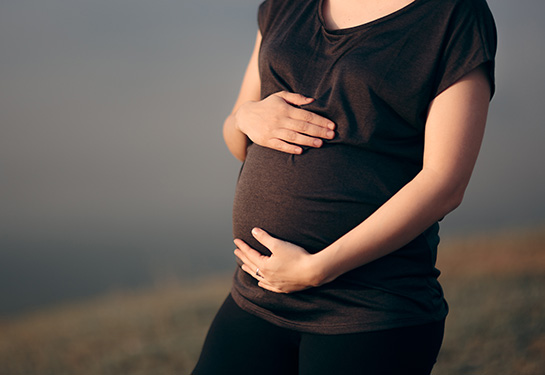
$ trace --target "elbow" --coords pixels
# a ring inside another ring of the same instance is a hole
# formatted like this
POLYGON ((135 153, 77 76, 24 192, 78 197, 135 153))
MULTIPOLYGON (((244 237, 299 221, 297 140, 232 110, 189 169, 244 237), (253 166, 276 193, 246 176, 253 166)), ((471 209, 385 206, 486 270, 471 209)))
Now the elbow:
POLYGON ((236 147, 227 142, 226 143, 227 147, 230 152, 235 158, 241 162, 244 162, 246 158, 247 152, 246 148, 236 147))
POLYGON ((230 152, 235 158, 241 162, 244 162, 246 158, 247 153, 245 148, 240 148, 234 147, 227 142, 226 143, 227 147, 230 152))
POLYGON ((436 172, 428 168, 427 170, 422 172, 421 176, 425 185, 431 188, 427 191, 433 205, 437 214, 442 217, 453 211, 460 206, 463 200, 469 179, 463 178, 456 178, 436 172))
POLYGON ((231 152, 235 158, 241 162, 244 162, 246 158, 246 154, 245 152, 243 153, 238 153, 236 154, 231 151, 231 152))
POLYGON ((244 162, 246 157, 247 151, 247 140, 245 135, 242 136, 235 133, 233 129, 231 129, 232 124, 229 123, 229 116, 224 124, 223 129, 223 138, 226 145, 231 154, 237 159, 242 162, 244 162))
POLYGON ((454 189, 448 189, 443 200, 444 204, 444 213, 445 215, 453 211, 460 206, 463 200, 465 191, 465 187, 461 187, 454 189))
POLYGON ((460 206, 463 200, 463 196, 464 196, 463 192, 461 193, 453 194, 450 200, 450 210, 449 212, 453 211, 460 206))

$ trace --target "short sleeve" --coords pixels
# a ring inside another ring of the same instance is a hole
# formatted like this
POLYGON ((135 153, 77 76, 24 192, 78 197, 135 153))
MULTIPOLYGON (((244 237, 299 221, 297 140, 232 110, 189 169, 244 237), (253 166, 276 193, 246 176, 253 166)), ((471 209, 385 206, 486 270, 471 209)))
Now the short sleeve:
POLYGON ((270 25, 270 19, 271 5, 272 1, 268 0, 264 0, 259 6, 258 11, 258 26, 260 31, 262 35, 266 33, 270 25))
POLYGON ((283 8, 289 5, 289 1, 294 1, 292 0, 265 0, 259 5, 258 12, 258 22, 259 30, 264 37, 270 29, 273 24, 280 21, 280 17, 282 13, 283 8))
POLYGON ((434 97, 438 95, 465 75, 481 65, 486 69, 491 87, 491 99, 495 91, 495 57, 497 46, 497 32, 493 17, 485 0, 463 0, 458 2, 450 18, 443 44, 444 48, 438 69, 434 97))

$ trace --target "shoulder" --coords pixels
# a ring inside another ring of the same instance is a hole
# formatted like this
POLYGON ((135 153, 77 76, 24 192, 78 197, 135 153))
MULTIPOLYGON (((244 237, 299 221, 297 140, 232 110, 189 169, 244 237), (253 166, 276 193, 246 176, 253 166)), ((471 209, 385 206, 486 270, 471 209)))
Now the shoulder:
POLYGON ((446 3, 448 3, 452 9, 454 15, 461 15, 478 19, 482 19, 483 17, 492 19, 492 15, 490 9, 486 0, 446 0, 446 3))
POLYGON ((473 29, 479 34, 486 34, 486 38, 495 39, 496 31, 495 22, 493 16, 486 0, 421 0, 429 16, 434 19, 444 27, 447 36, 451 33, 457 33, 466 30, 473 29))
POLYGON ((263 35, 274 22, 281 22, 282 19, 290 14, 298 7, 306 3, 319 0, 265 0, 259 5, 258 16, 258 25, 263 35))
POLYGON ((488 4, 486 0, 455 0, 456 3, 459 3, 460 6, 469 8, 475 11, 478 11, 489 10, 489 8, 488 4))
POLYGON ((268 18, 273 17, 284 10, 288 7, 293 3, 298 1, 288 0, 264 0, 259 6, 259 13, 260 17, 268 18))
POLYGON ((473 28, 475 31, 484 41, 496 43, 497 35, 496 27, 494 18, 486 0, 447 0, 453 3, 452 20, 459 26, 461 26, 466 29, 473 28))
POLYGON ((483 8, 488 8, 487 0, 430 0, 430 2, 434 4, 435 7, 458 8, 476 9, 483 8))
POLYGON ((298 1, 296 0, 264 0, 259 6, 260 9, 263 8, 268 10, 271 9, 279 8, 287 6, 292 3, 296 3, 298 1))
POLYGON ((486 0, 420 0, 427 9, 436 14, 444 14, 454 16, 461 16, 463 15, 477 17, 481 17, 484 15, 491 17, 490 9, 486 0))
POLYGON ((442 24, 443 32, 441 44, 444 48, 440 49, 442 55, 439 73, 440 78, 436 94, 440 93, 467 73, 482 65, 486 68, 491 84, 494 93, 494 64, 497 47, 497 33, 495 23, 486 0, 431 0, 431 2, 439 3, 441 2, 448 3, 448 12, 445 16, 442 24))

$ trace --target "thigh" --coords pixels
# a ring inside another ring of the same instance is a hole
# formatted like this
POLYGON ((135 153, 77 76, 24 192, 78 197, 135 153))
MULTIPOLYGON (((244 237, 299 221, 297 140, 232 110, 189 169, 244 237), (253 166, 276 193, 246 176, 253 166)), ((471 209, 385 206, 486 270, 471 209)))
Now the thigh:
POLYGON ((300 375, 340 374, 347 375, 429 375, 437 357, 442 342, 444 329, 444 321, 418 326, 371 332, 341 335, 302 335, 300 347, 300 375))
POLYGON ((278 327, 248 313, 238 307, 229 294, 212 323, 204 343, 200 358, 192 375, 226 375, 233 374, 242 375, 246 374, 273 375, 283 374, 290 375, 296 375, 298 370, 298 347, 300 335, 296 332, 278 327))

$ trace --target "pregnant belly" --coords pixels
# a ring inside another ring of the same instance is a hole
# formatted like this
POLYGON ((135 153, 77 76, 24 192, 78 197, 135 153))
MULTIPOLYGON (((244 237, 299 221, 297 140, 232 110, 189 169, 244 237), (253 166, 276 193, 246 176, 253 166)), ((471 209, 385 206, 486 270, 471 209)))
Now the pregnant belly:
POLYGON ((299 245, 311 252, 317 252, 330 244, 364 220, 402 186, 406 183, 411 174, 402 167, 403 173, 398 173, 395 162, 351 146, 326 144, 321 149, 309 149, 301 155, 291 155, 254 145, 249 146, 247 157, 241 171, 236 190, 233 209, 233 227, 234 237, 242 239, 264 254, 270 253, 251 236, 251 228, 261 227, 276 237, 299 245))

